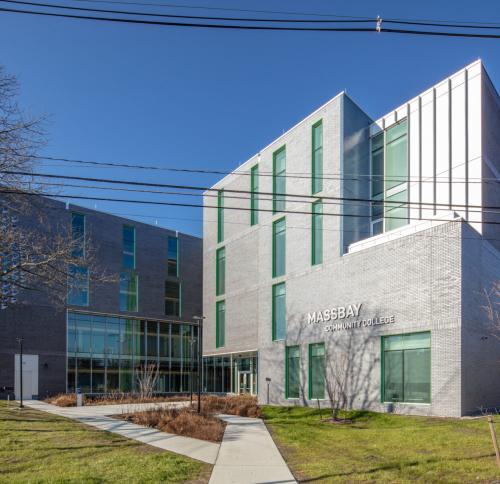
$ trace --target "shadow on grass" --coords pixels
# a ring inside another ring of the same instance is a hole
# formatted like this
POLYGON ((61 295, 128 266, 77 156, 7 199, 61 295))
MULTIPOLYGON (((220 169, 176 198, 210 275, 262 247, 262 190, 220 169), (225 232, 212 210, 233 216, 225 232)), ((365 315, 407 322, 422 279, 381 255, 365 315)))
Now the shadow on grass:
POLYGON ((364 470, 324 474, 320 476, 298 480, 301 483, 305 483, 319 481, 319 480, 337 477, 344 477, 367 474, 374 474, 378 472, 385 471, 398 470, 415 467, 420 465, 440 463, 441 462, 458 462, 466 460, 476 460, 486 458, 491 458, 495 456, 494 452, 475 456, 466 457, 440 458, 431 458, 423 460, 414 460, 407 462, 401 462, 379 466, 374 468, 364 470))

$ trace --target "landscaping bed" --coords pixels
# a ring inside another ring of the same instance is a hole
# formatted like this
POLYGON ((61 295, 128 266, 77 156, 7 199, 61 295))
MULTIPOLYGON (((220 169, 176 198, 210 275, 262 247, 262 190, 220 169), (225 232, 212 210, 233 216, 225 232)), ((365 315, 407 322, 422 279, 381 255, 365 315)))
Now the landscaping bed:
POLYGON ((163 408, 160 407, 143 411, 118 415, 114 417, 121 419, 140 425, 158 429, 164 432, 218 443, 222 441, 226 424, 221 420, 212 414, 203 412, 199 415, 194 408, 163 408))
POLYGON ((221 419, 217 418, 217 414, 228 414, 249 417, 261 417, 261 410, 257 403, 256 397, 245 395, 224 396, 226 397, 207 395, 201 398, 201 413, 197 414, 197 400, 192 407, 173 408, 158 407, 142 411, 117 415, 114 417, 132 422, 136 424, 153 428, 169 433, 215 442, 221 442, 223 437, 226 424, 221 419))

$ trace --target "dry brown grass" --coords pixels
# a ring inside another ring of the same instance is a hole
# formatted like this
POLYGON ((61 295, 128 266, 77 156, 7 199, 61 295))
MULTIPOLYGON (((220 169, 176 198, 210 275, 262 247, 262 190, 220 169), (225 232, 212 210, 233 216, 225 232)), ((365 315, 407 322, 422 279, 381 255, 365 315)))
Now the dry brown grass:
POLYGON ((219 413, 235 415, 246 417, 261 417, 262 413, 260 408, 257 403, 257 399, 255 396, 247 395, 235 395, 222 397, 210 395, 202 397, 202 411, 208 414, 215 414, 219 413))
MULTIPOLYGON (((101 405, 124 404, 152 403, 169 402, 185 401, 189 399, 189 396, 172 396, 170 397, 160 396, 145 398, 137 394, 112 393, 114 394, 98 396, 84 396, 83 401, 84 405, 101 405)), ((76 395, 72 393, 65 394, 63 393, 46 399, 45 402, 62 407, 69 407, 76 406, 76 395)))
POLYGON ((118 417, 134 423, 140 425, 151 427, 166 432, 213 442, 221 442, 224 433, 225 423, 212 415, 206 414, 199 415, 189 408, 175 409, 177 408, 156 408, 150 410, 120 415, 118 417))

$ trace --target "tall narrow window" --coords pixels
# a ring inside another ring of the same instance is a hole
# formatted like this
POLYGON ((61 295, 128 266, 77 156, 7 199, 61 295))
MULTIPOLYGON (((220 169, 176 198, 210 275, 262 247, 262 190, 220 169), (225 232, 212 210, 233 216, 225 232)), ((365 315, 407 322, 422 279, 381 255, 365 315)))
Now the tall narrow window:
POLYGON ((385 224, 385 231, 395 229, 408 224, 408 166, 407 123, 406 119, 386 129, 386 151, 385 170, 387 179, 385 185, 385 194, 384 198, 386 202, 384 210, 385 224))
POLYGON ((216 303, 216 348, 223 347, 225 344, 225 301, 220 301, 216 303))
POLYGON ((272 290, 272 341, 285 339, 286 335, 286 287, 284 282, 282 283, 273 285, 272 290))
POLYGON ((415 333, 383 337, 382 342, 383 357, 382 362, 383 379, 382 400, 388 402, 430 403, 431 367, 430 332, 415 333))
POLYGON ((128 272, 120 273, 120 311, 137 312, 138 310, 138 275, 128 272))
POLYGON ((276 277, 284 275, 286 270, 286 232, 285 217, 273 222, 273 235, 272 252, 273 250, 272 273, 273 277, 276 277))
POLYGON ((323 261, 323 205, 321 201, 317 201, 312 204, 312 254, 311 261, 312 265, 321 264, 323 261))
POLYGON ((221 295, 225 293, 225 248, 219 248, 216 253, 216 294, 217 296, 221 295))
POLYGON ((168 263, 167 261, 168 267, 167 272, 168 276, 177 277, 178 275, 178 237, 168 236, 168 263))
POLYGON ((72 225, 72 235, 73 245, 72 256, 75 258, 85 258, 85 215, 79 213, 73 212, 71 221, 72 225))
POLYGON ((133 269, 135 268, 135 227, 128 225, 123 225, 123 249, 122 264, 124 268, 133 269))
POLYGON ((323 188, 323 125, 321 120, 313 125, 312 130, 312 194, 320 192, 323 188))
POLYGON ((74 265, 69 265, 69 279, 67 300, 69 305, 88 306, 89 302, 89 278, 88 269, 85 267, 74 265))
POLYGON ((383 131, 371 139, 371 197, 372 201, 371 208, 371 235, 377 235, 383 232, 383 209, 384 187, 384 133, 383 131))
POLYGON ((258 165, 254 165, 251 169, 251 198, 250 202, 251 206, 251 225, 254 225, 258 223, 259 215, 259 197, 258 193, 259 189, 259 169, 258 165))
POLYGON ((325 348, 324 343, 309 344, 309 399, 325 399, 325 348))
POLYGON ((276 212, 285 211, 286 177, 286 148, 284 147, 273 153, 273 211, 276 212))
POLYGON ((177 281, 165 280, 165 314, 169 316, 173 316, 180 317, 180 283, 177 281))
POLYGON ((290 347, 286 347, 286 367, 285 371, 286 375, 285 398, 300 398, 300 346, 292 346, 290 347))
POLYGON ((217 236, 217 240, 220 244, 224 239, 224 190, 219 190, 217 194, 217 212, 218 210, 217 225, 218 229, 217 236))

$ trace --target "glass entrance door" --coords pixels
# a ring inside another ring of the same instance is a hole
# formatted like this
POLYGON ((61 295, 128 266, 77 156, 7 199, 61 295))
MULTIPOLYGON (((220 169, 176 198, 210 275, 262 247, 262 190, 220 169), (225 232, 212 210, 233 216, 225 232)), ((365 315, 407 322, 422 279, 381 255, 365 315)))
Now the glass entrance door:
POLYGON ((239 389, 239 393, 242 394, 252 394, 252 374, 249 372, 240 372, 242 371, 238 372, 239 389))

